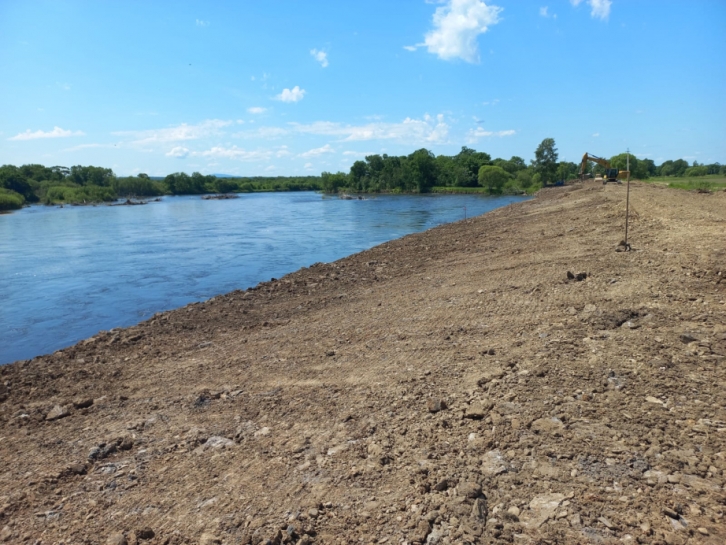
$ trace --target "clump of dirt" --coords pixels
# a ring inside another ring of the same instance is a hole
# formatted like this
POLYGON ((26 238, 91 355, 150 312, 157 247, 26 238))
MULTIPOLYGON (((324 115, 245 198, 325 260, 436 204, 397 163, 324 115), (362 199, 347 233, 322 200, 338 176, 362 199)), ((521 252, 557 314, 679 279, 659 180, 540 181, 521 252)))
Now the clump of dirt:
POLYGON ((588 184, 545 191, 536 199, 397 240, 329 264, 317 264, 284 277, 159 315, 132 328, 103 332, 64 351, 0 367, 0 541, 10 543, 223 544, 274 543, 724 543, 726 453, 726 246, 726 194, 699 195, 633 183, 631 196, 630 251, 616 252, 623 231, 625 195, 622 187, 588 184))

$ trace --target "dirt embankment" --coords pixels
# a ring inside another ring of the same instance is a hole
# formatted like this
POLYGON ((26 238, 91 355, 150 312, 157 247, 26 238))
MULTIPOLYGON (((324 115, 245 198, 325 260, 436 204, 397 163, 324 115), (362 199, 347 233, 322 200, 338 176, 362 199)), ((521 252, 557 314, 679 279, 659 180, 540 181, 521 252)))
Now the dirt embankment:
POLYGON ((623 234, 624 187, 593 185, 545 191, 537 199, 385 244, 331 264, 319 264, 243 292, 235 292, 157 316, 137 327, 102 333, 67 350, 0 368, 0 541, 12 543, 227 543, 724 543, 726 498, 726 192, 706 196, 635 184, 631 196, 631 252, 614 251, 623 234))

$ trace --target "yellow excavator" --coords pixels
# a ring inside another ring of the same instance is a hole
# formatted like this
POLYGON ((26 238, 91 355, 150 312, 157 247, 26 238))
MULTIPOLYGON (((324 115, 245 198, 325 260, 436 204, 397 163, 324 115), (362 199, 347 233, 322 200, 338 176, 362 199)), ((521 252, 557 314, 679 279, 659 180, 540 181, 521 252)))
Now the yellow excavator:
POLYGON ((611 164, 608 160, 586 153, 583 156, 579 173, 581 180, 584 180, 585 175, 589 161, 592 161, 604 167, 605 171, 605 175, 603 179, 603 185, 609 182, 616 183, 621 183, 620 180, 625 179, 629 176, 630 172, 626 170, 619 170, 615 168, 611 168, 611 164))

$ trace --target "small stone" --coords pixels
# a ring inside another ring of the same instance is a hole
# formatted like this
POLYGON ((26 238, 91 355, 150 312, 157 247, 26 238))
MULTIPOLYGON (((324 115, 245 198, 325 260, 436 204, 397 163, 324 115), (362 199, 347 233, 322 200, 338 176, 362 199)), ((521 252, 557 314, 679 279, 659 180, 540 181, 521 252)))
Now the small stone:
POLYGON ((537 528, 544 524, 547 520, 555 515, 557 509, 565 498, 564 494, 558 493, 549 493, 536 496, 529 502, 530 514, 530 518, 526 521, 525 525, 531 528, 537 528))
POLYGON ((709 532, 707 528, 704 527, 700 527, 696 530, 701 534, 707 536, 709 535, 709 532))
POLYGON ((450 485, 448 479, 444 478, 435 485, 434 488, 435 490, 440 492, 444 491, 448 489, 450 485))
POLYGON ((69 409, 65 406, 55 405, 47 415, 46 418, 47 421, 52 421, 66 417, 70 415, 69 409))
POLYGON ((69 472, 75 475, 85 475, 86 473, 86 467, 84 464, 76 463, 77 464, 72 464, 68 466, 68 468, 69 472))
POLYGON ((697 341, 698 339, 692 335, 687 333, 685 334, 681 334, 679 337, 680 341, 686 344, 697 341))
POLYGON ((484 418, 485 411, 482 405, 479 401, 473 401, 467 408, 464 414, 465 418, 480 420, 484 418))
POLYGON ((78 399, 73 401, 73 404, 74 408, 78 409, 82 409, 87 408, 92 406, 94 402, 92 398, 87 398, 85 399, 78 399))
POLYGON ((209 533, 203 533, 199 541, 199 545, 221 545, 222 541, 216 535, 209 533))
POLYGON ((563 422, 559 419, 554 417, 548 418, 541 418, 532 422, 531 429, 536 432, 548 433, 556 436, 561 435, 561 433, 564 428, 563 422))
POLYGON ((152 539, 155 535, 155 532, 149 527, 145 527, 136 531, 136 534, 139 539, 146 540, 152 539))
POLYGON ((477 498, 472 506, 471 515, 472 518, 485 524, 487 517, 488 513, 488 509, 487 504, 484 498, 477 498))
POLYGON ((127 436, 122 439, 120 444, 119 445, 119 449, 124 451, 133 449, 134 442, 133 438, 129 436, 127 436))
POLYGON ((421 520, 412 534, 411 540, 415 542, 424 543, 432 528, 430 523, 426 520, 421 520))
POLYGON ((521 511, 517 506, 511 506, 507 511, 508 513, 517 517, 520 515, 521 511))
POLYGON ((678 513, 674 510, 667 507, 663 508, 663 513, 669 517, 674 519, 678 519, 679 517, 678 513))
POLYGON ((427 408, 430 413, 436 413, 443 410, 447 408, 445 401, 437 399, 428 399, 427 402, 427 408))
POLYGON ((310 508, 308 512, 308 516, 311 518, 316 518, 319 516, 319 512, 318 509, 314 508, 310 508))
POLYGON ((459 494, 468 498, 473 499, 477 498, 482 495, 482 490, 480 485, 476 483, 472 482, 465 482, 458 485, 457 489, 459 494))
POLYGON ((646 396, 646 402, 651 403, 663 405, 663 401, 659 399, 652 396, 646 396))
POLYGON ((254 434, 255 437, 266 436, 270 435, 271 431, 269 427, 264 427, 259 430, 255 431, 254 434))
POLYGON ((610 520, 603 516, 602 516, 597 519, 605 526, 605 527, 611 530, 615 530, 617 527, 610 520))
POLYGON ((221 449, 233 447, 235 443, 231 440, 227 438, 219 436, 213 436, 208 438, 204 445, 205 449, 211 448, 212 449, 221 449))
POLYGON ((127 545, 127 541, 125 536, 121 533, 114 533, 109 536, 106 541, 106 545, 127 545))
POLYGON ((486 371, 482 377, 477 381, 477 386, 482 387, 490 382, 495 379, 499 379, 504 376, 505 372, 502 368, 499 367, 486 371))
POLYGON ((507 465, 500 450, 493 450, 488 452, 483 456, 481 469, 483 474, 490 476, 498 475, 507 471, 507 465))
POLYGON ((330 350, 326 352, 326 356, 329 357, 335 356, 336 352, 334 350, 330 350))

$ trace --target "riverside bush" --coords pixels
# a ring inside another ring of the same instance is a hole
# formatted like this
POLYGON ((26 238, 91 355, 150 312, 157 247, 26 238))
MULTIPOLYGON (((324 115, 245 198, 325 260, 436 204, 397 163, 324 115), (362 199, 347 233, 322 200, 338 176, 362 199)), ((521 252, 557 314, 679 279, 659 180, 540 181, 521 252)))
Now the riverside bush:
POLYGON ((117 195, 113 188, 93 185, 76 187, 60 186, 50 187, 47 192, 45 202, 47 204, 65 203, 70 204, 84 204, 100 202, 110 202, 117 199, 117 195))
POLYGON ((11 210, 20 209, 23 205, 25 201, 24 197, 20 194, 14 191, 2 188, 0 188, 0 210, 11 210))

